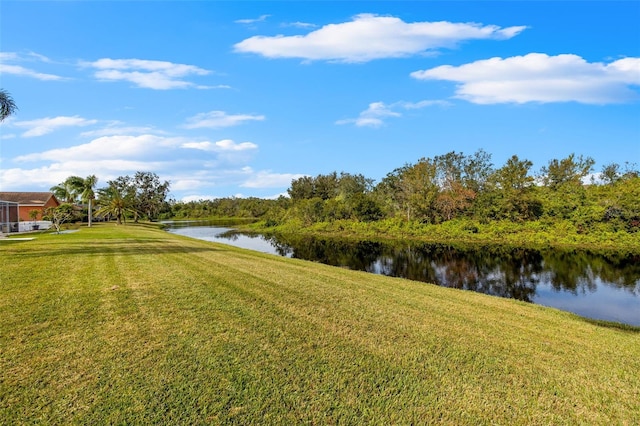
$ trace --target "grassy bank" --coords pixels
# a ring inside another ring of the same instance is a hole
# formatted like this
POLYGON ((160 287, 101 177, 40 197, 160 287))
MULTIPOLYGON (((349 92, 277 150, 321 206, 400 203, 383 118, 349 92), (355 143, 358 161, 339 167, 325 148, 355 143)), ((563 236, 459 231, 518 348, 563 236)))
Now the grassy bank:
POLYGON ((241 226, 245 230, 252 232, 269 232, 273 233, 318 235, 362 239, 379 239, 403 241, 409 240, 437 243, 495 244, 529 248, 560 248, 611 251, 621 251, 640 254, 640 233, 630 233, 623 230, 618 231, 602 230, 598 232, 582 233, 576 225, 568 221, 549 223, 541 221, 516 223, 511 221, 493 222, 486 224, 466 219, 451 220, 440 224, 424 224, 394 219, 388 219, 372 222, 362 222, 350 220, 339 220, 331 222, 319 222, 306 226, 298 221, 290 221, 277 226, 268 226, 265 221, 241 226))
POLYGON ((337 424, 640 424, 640 332, 595 324, 568 313, 513 301, 257 253, 172 235, 150 226, 100 224, 74 233, 41 235, 32 241, 0 241, 0 424, 8 424, 337 424))

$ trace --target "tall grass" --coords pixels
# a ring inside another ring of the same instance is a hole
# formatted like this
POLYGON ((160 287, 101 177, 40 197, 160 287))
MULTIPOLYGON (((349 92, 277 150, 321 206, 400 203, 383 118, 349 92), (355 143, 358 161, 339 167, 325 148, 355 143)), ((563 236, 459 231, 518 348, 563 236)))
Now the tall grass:
POLYGON ((464 218, 456 219, 437 224, 423 224, 415 221, 407 222, 398 218, 369 222, 363 222, 352 220, 338 220, 330 222, 319 222, 306 226, 301 221, 292 220, 276 226, 267 226, 266 221, 240 226, 251 232, 276 232, 284 234, 297 234, 326 235, 367 239, 413 240, 438 243, 455 241, 467 243, 490 244, 507 244, 512 246, 532 248, 565 248, 640 253, 640 234, 621 230, 615 231, 603 229, 598 232, 581 233, 574 223, 567 221, 548 222, 542 221, 525 222, 519 223, 506 220, 481 223, 475 220, 464 218))
POLYGON ((590 322, 569 313, 488 296, 247 251, 227 246, 187 239, 142 225, 113 226, 103 223, 71 234, 43 235, 32 241, 0 241, 0 424, 433 424, 640 424, 640 335, 635 328, 626 330, 590 322))

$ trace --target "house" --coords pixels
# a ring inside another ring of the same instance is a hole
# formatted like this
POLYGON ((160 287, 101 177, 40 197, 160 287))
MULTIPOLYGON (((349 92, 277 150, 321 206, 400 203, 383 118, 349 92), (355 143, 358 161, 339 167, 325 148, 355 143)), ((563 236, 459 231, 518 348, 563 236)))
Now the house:
POLYGON ((14 202, 0 200, 0 237, 2 237, 4 233, 8 233, 14 230, 16 225, 18 224, 18 204, 14 202))
POLYGON ((18 222, 41 221, 44 210, 50 207, 56 207, 61 204, 52 192, 0 192, 0 206, 2 206, 0 217, 0 221, 3 228, 1 231, 8 232, 9 228, 12 231, 17 230, 18 222), (30 217, 30 211, 35 210, 39 213, 35 218, 30 217))

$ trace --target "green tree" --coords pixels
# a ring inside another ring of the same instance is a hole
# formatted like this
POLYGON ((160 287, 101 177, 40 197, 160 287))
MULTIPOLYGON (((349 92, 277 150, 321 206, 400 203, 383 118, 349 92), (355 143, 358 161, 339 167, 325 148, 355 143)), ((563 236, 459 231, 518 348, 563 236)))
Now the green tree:
POLYGON ((555 159, 550 160, 547 166, 541 167, 541 178, 544 185, 554 190, 556 190, 565 185, 582 186, 583 180, 592 172, 595 161, 590 157, 586 157, 581 156, 577 157, 572 153, 567 158, 559 160, 555 159))
POLYGON ((640 176, 640 172, 637 168, 636 163, 625 162, 625 166, 624 171, 619 164, 615 163, 611 163, 606 165, 601 168, 600 178, 604 184, 613 184, 617 182, 622 179, 626 179, 640 176))
POLYGON ((484 190, 493 171, 493 165, 491 162, 491 156, 492 155, 481 149, 471 156, 466 158, 463 165, 464 175, 463 182, 465 188, 479 194, 484 190))
POLYGON ((108 182, 108 186, 114 188, 114 189, 124 201, 127 207, 127 211, 133 214, 136 220, 139 213, 135 208, 136 189, 133 182, 133 178, 127 175, 123 176, 120 176, 113 180, 108 182))
POLYGON ((443 190, 449 190, 456 184, 463 182, 465 163, 466 165, 466 156, 461 152, 459 153, 452 151, 451 152, 438 156, 434 157, 433 161, 436 166, 437 174, 437 180, 439 187, 443 190))
POLYGON ((291 186, 288 190, 289 195, 294 201, 299 200, 315 198, 319 198, 322 200, 326 200, 331 199, 337 196, 339 192, 338 190, 340 180, 336 172, 333 172, 325 175, 321 174, 315 177, 305 176, 292 181, 291 186))
POLYGON ((130 186, 122 185, 126 179, 122 180, 109 181, 109 186, 98 190, 98 205, 99 207, 95 214, 101 215, 112 216, 116 218, 117 224, 122 224, 126 219, 126 214, 131 213, 136 214, 133 204, 134 198, 130 192, 131 190, 130 186))
POLYGON ((309 176, 303 176, 303 177, 296 179, 292 181, 290 187, 287 191, 291 199, 295 201, 300 200, 313 198, 315 190, 314 186, 314 179, 309 176))
POLYGON ((350 209, 352 218, 358 220, 367 222, 381 220, 384 216, 384 212, 380 206, 370 194, 355 194, 350 200, 350 209))
POLYGON ((541 203, 535 196, 535 179, 529 173, 533 163, 528 160, 520 160, 517 155, 513 155, 504 165, 493 173, 490 179, 494 194, 494 208, 497 212, 497 218, 502 219, 508 219, 517 221, 534 219, 540 216, 542 212, 542 207, 541 203))
POLYGON ((44 210, 44 214, 45 212, 44 219, 51 221, 56 230, 59 235, 61 227, 65 222, 68 222, 74 218, 74 212, 73 205, 68 203, 63 203, 56 207, 50 207, 44 210))
POLYGON ((594 191, 598 191, 596 201, 601 208, 601 221, 611 226, 615 230, 625 230, 629 232, 636 232, 640 231, 640 176, 636 176, 630 175, 624 175, 611 184, 593 188, 594 191))
POLYGON ((144 172, 138 171, 135 175, 132 183, 135 188, 135 210, 145 215, 148 220, 155 220, 163 209, 168 209, 166 198, 169 192, 170 183, 167 181, 161 182, 157 174, 150 172, 144 172))
POLYGON ((541 180, 546 188, 540 193, 544 196, 545 214, 551 217, 556 217, 562 219, 571 219, 573 214, 578 211, 583 207, 586 200, 586 195, 583 180, 592 172, 595 161, 590 157, 576 156, 572 154, 565 158, 560 160, 554 159, 549 161, 548 165, 541 168, 541 180))
POLYGON ((66 203, 73 204, 77 203, 79 194, 77 189, 82 178, 75 176, 70 176, 63 182, 50 188, 50 190, 56 197, 59 201, 66 203))
POLYGON ((325 203, 320 197, 313 197, 315 198, 301 200, 295 204, 294 215, 298 218, 307 226, 311 225, 314 223, 323 221, 325 218, 325 203))
POLYGON ((337 196, 343 199, 347 199, 353 196, 370 193, 373 187, 373 180, 365 177, 364 175, 360 174, 353 175, 348 173, 342 172, 338 178, 337 191, 337 196))
POLYGON ((95 175, 91 175, 83 179, 83 178, 75 176, 70 178, 71 180, 71 185, 73 186, 75 193, 79 194, 80 199, 84 202, 88 204, 88 227, 92 227, 93 202, 96 198, 94 189, 97 185, 98 179, 95 175))
POLYGON ((5 89, 0 89, 0 122, 4 121, 8 116, 15 114, 18 109, 13 99, 9 93, 5 89))
POLYGON ((408 165, 396 170, 389 178, 385 183, 387 193, 394 199, 396 204, 405 212, 407 222, 416 219, 421 221, 434 222, 434 206, 439 190, 437 183, 437 166, 433 160, 425 158, 421 158, 415 165, 408 165))
POLYGON ((620 165, 616 163, 609 163, 611 164, 604 165, 601 170, 600 177, 604 184, 612 184, 619 180, 622 174, 620 170, 620 165))
POLYGON ((29 218, 32 220, 33 224, 32 223, 33 228, 31 229, 37 229, 36 226, 37 219, 40 214, 40 210, 34 209, 33 209, 29 211, 29 218))
POLYGON ((339 181, 336 171, 326 175, 321 174, 317 176, 314 180, 314 196, 319 198, 323 200, 328 200, 333 198, 337 196, 338 192, 339 181))
POLYGON ((534 178, 528 174, 533 164, 530 160, 520 160, 517 155, 514 155, 508 159, 504 166, 494 172, 494 179, 501 190, 508 191, 521 191, 526 190, 534 185, 534 178))
POLYGON ((480 149, 472 156, 467 156, 462 153, 450 152, 444 155, 436 156, 433 161, 436 166, 436 180, 439 186, 439 190, 434 207, 438 213, 440 219, 447 220, 469 213, 479 192, 484 191, 492 171, 491 155, 480 149))

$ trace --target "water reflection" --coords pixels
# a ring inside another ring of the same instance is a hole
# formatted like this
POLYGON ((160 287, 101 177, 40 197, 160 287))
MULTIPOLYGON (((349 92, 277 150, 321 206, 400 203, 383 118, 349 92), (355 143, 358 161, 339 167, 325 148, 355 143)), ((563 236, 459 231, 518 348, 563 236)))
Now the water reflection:
POLYGON ((596 254, 585 251, 537 250, 517 248, 430 244, 392 244, 373 241, 351 241, 316 237, 247 235, 225 228, 200 227, 202 229, 190 228, 174 229, 173 232, 284 256, 314 261, 336 266, 437 284, 443 286, 472 291, 556 307, 588 317, 640 325, 640 255, 617 253, 596 254))
POLYGON ((386 275, 403 277, 415 280, 435 283, 442 286, 474 291, 482 293, 528 301, 532 300, 539 279, 536 274, 540 267, 540 255, 530 251, 516 251, 504 253, 495 253, 485 250, 472 250, 456 247, 424 244, 419 246, 388 247, 371 271, 386 275))

